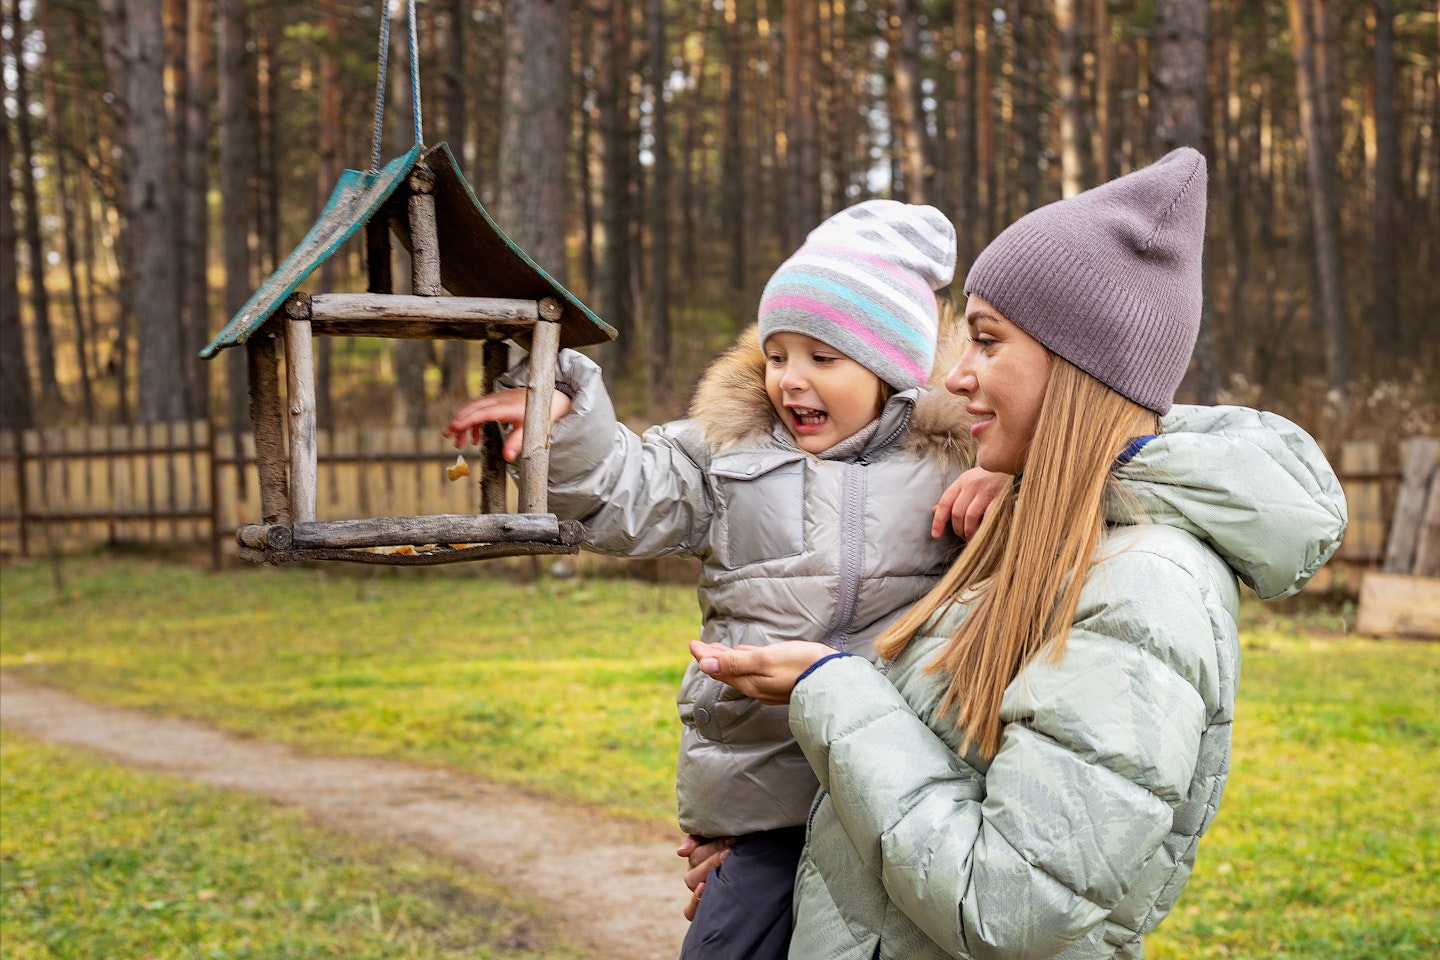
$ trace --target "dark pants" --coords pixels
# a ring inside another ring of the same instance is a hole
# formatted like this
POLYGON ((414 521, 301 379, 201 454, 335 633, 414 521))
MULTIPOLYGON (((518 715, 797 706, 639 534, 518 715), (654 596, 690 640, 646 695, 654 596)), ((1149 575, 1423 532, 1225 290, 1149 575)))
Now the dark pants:
POLYGON ((793 925, 792 912, 793 890, 799 857, 804 843, 804 828, 799 826, 741 836, 725 861, 708 878, 693 921, 682 944, 681 960, 785 960, 793 925))

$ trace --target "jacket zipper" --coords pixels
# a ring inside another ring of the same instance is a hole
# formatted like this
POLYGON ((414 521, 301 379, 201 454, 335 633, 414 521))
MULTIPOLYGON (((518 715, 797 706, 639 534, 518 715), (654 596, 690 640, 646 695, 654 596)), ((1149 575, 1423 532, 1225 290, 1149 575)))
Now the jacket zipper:
POLYGON ((844 641, 853 618, 863 571, 864 545, 864 506, 867 478, 867 470, 872 454, 888 448, 906 429, 913 410, 911 405, 905 412, 896 428, 880 443, 845 467, 840 564, 841 575, 836 613, 831 626, 821 641, 842 652, 846 645, 844 641))

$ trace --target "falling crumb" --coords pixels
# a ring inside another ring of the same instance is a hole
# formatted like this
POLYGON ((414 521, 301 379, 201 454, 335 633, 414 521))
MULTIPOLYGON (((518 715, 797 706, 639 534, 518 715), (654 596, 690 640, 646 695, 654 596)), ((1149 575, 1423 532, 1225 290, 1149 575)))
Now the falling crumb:
POLYGON ((446 469, 449 480, 454 481, 470 476, 470 471, 467 463, 463 455, 457 455, 455 463, 446 469))

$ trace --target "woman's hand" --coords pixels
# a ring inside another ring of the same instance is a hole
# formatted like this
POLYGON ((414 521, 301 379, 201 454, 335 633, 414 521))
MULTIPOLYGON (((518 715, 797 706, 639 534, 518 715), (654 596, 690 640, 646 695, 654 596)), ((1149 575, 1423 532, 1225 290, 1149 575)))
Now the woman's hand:
POLYGON ((791 693, 800 675, 822 658, 837 651, 821 643, 804 641, 786 641, 763 647, 741 645, 733 648, 720 644, 691 641, 690 648, 702 671, 763 704, 775 705, 788 704, 791 693))
POLYGON ((962 540, 969 541, 976 534, 988 509, 1004 492, 1015 479, 1011 474, 995 473, 974 467, 961 473, 945 492, 933 509, 932 538, 940 538, 949 525, 962 540))
POLYGON ((686 858, 689 866, 684 878, 687 888, 691 890, 692 895, 683 912, 686 919, 693 921, 709 875, 727 858, 735 843, 735 837, 705 838, 689 834, 676 851, 678 856, 686 858))
MULTIPOLYGON (((502 389, 470 400, 457 409, 441 434, 454 440, 456 449, 466 445, 467 433, 469 445, 479 446, 483 424, 494 422, 509 424, 512 428, 501 447, 505 462, 513 462, 521 450, 527 388, 502 389)), ((558 390, 553 392, 549 419, 552 424, 572 410, 572 400, 558 390)))

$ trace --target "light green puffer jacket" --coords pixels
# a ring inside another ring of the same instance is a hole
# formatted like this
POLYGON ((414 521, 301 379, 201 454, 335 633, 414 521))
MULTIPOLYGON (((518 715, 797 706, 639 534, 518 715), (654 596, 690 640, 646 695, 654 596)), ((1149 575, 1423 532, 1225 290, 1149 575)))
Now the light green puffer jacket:
POLYGON ((988 764, 975 753, 956 754, 961 737, 950 721, 935 716, 942 683, 924 672, 966 612, 954 608, 890 664, 845 657, 825 662, 797 684, 791 703, 790 725, 821 781, 796 886, 797 921, 791 958, 1134 958, 1142 955, 1142 937, 1170 911, 1194 866, 1197 842, 1215 815, 1226 782, 1239 663, 1237 575, 1267 600, 1294 593, 1330 557, 1344 533, 1347 512, 1339 484, 1318 448, 1302 430, 1278 417, 1237 408, 1175 408, 1160 434, 1116 471, 1150 522, 1112 524, 1087 579, 1061 661, 1039 656, 1011 683, 1002 701, 1002 747, 988 764))

